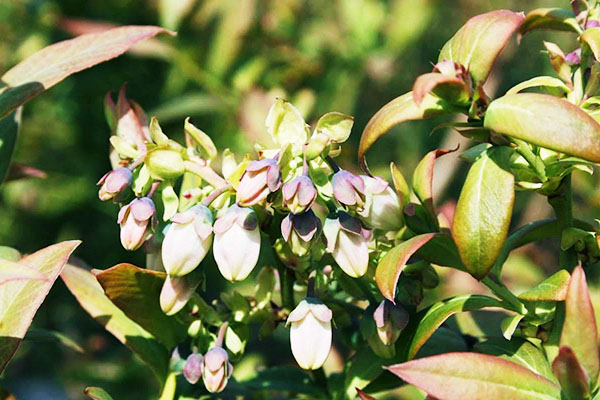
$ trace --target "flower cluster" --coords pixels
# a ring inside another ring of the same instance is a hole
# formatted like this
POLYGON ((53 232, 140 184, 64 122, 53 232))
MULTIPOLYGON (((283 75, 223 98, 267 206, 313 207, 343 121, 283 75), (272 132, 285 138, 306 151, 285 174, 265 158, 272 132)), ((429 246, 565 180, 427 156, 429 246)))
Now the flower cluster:
MULTIPOLYGON (((312 279, 320 282, 331 278, 331 266, 336 264, 348 277, 359 278, 368 274, 374 259, 384 254, 385 246, 379 246, 404 227, 403 204, 395 190, 382 178, 355 174, 338 166, 334 159, 340 152, 340 144, 348 139, 353 123, 352 117, 337 113, 328 113, 320 118, 312 132, 297 109, 291 103, 277 99, 266 118, 266 128, 277 148, 257 148, 258 158, 247 156, 240 163, 228 149, 219 154, 211 138, 186 119, 184 127, 186 147, 167 137, 153 117, 147 126, 145 113, 121 91, 117 106, 107 97, 107 111, 114 134, 111 139, 115 154, 111 158, 114 169, 100 180, 99 198, 122 204, 118 219, 121 229, 121 244, 128 250, 145 249, 153 261, 153 268, 165 270, 166 277, 160 298, 161 307, 166 314, 173 315, 188 306, 197 311, 199 306, 197 290, 202 272, 200 266, 210 253, 221 275, 230 282, 243 281, 254 271, 265 248, 272 252, 279 279, 286 274, 303 285, 312 279)), ((318 369, 325 363, 331 344, 332 310, 311 291, 294 309, 293 301, 283 305, 290 331, 292 354, 303 369, 318 369)), ((203 356, 196 352, 189 356, 182 373, 193 384, 202 377, 208 391, 217 392, 223 390, 232 371, 226 352, 220 344, 213 347, 203 356)), ((377 328, 385 330, 386 343, 392 342, 391 326, 378 318, 377 328)), ((212 335, 210 328, 203 325, 194 337, 212 335)), ((227 318, 238 322, 244 319, 233 312, 227 318)), ((268 300, 255 307, 271 307, 268 300)), ((282 318, 275 308, 272 315, 282 318)))

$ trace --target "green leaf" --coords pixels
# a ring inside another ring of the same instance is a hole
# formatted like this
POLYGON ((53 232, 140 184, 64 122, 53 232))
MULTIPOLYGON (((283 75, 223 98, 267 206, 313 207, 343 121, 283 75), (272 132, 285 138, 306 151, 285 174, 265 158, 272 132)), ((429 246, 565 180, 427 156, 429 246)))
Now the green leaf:
POLYGON ((514 176, 509 172, 503 169, 498 163, 503 164, 502 160, 511 150, 506 147, 495 147, 485 152, 472 166, 467 176, 456 207, 452 229, 452 235, 456 244, 463 263, 469 273, 478 279, 484 278, 493 266, 500 252, 508 234, 514 199, 514 176))
POLYGON ((474 346, 474 350, 478 352, 503 358, 518 364, 537 374, 542 376, 556 383, 549 363, 544 354, 541 350, 527 340, 517 337, 513 337, 510 341, 500 338, 491 338, 474 346))
POLYGON ((256 307, 261 309, 268 305, 271 299, 274 289, 275 291, 276 281, 275 269, 270 266, 266 266, 261 269, 258 275, 257 279, 258 283, 256 287, 255 292, 256 307))
POLYGON ((449 103, 460 106, 464 106, 468 105, 472 94, 471 89, 464 81, 456 77, 441 74, 436 72, 424 74, 419 76, 414 83, 412 92, 415 104, 420 105, 427 94, 432 93, 436 96, 443 99, 449 103))
POLYGON ((20 260, 21 256, 21 254, 18 250, 11 247, 5 246, 0 246, 0 260, 4 260, 13 261, 15 262, 20 260))
POLYGON ((113 400, 113 399, 106 391, 99 387, 86 387, 84 391, 84 395, 85 394, 90 398, 94 400, 113 400))
POLYGON ((438 158, 453 151, 454 150, 441 149, 428 152, 419 163, 413 173, 412 182, 413 189, 420 202, 430 213, 433 218, 437 218, 433 201, 433 177, 435 161, 438 158))
POLYGON ((185 132, 193 138, 196 143, 200 146, 203 151, 202 157, 210 162, 218 155, 218 151, 211 138, 206 133, 199 129, 190 122, 190 118, 189 117, 185 119, 184 128, 185 132))
POLYGON ((345 387, 347 398, 353 398, 356 388, 361 389, 365 388, 368 384, 384 372, 382 368, 383 364, 383 359, 373 353, 371 349, 366 345, 358 350, 354 356, 346 363, 344 387, 345 387))
POLYGON ((49 281, 46 275, 35 268, 29 267, 21 263, 0 259, 0 285, 13 281, 27 280, 49 281))
POLYGON ((172 185, 167 185, 162 189, 161 194, 163 205, 164 207, 163 220, 166 221, 170 220, 177 212, 179 207, 179 199, 172 185))
POLYGON ((527 14, 519 29, 520 34, 523 35, 531 31, 541 29, 546 29, 562 31, 580 32, 581 30, 573 13, 569 10, 557 8, 540 8, 532 11, 527 14))
POLYGON ((257 373, 256 377, 240 383, 249 390, 258 391, 266 390, 290 392, 300 394, 305 394, 313 396, 324 396, 324 392, 308 374, 296 367, 290 366, 282 366, 262 370, 257 373))
POLYGON ((488 129, 553 150, 572 155, 594 162, 600 162, 600 125, 583 110, 563 99, 548 95, 532 93, 520 93, 501 97, 491 102, 485 114, 484 125, 488 129))
POLYGON ((410 341, 407 354, 407 359, 411 360, 437 329, 451 316, 459 312, 463 312, 477 310, 490 307, 502 307, 502 304, 497 300, 491 297, 479 295, 461 295, 433 304, 428 308, 419 312, 415 318, 411 319, 410 326, 416 326, 415 332, 410 341))
POLYGON ((417 250, 431 239, 436 234, 430 233, 416 236, 406 241, 401 243, 388 252, 381 260, 378 265, 375 274, 375 279, 378 287, 383 296, 395 304, 394 298, 398 279, 408 260, 417 250))
POLYGON ((399 197, 400 198, 402 207, 410 203, 410 189, 404 177, 400 171, 396 166, 395 163, 391 162, 390 165, 391 174, 395 190, 399 197))
POLYGON ((0 185, 2 184, 8 170, 17 139, 21 118, 21 109, 19 108, 14 111, 9 115, 4 118, 0 119, 0 185))
POLYGON ((581 42, 587 44, 591 50, 594 55, 594 57, 597 61, 600 60, 600 27, 595 27, 584 30, 580 37, 581 42))
POLYGON ((170 354, 166 347, 162 344, 147 331, 126 316, 124 312, 115 306, 105 294, 103 289, 93 274, 86 270, 68 264, 61 275, 63 281, 82 307, 108 331, 140 357, 153 371, 161 384, 167 376, 170 354))
POLYGON ((354 118, 350 116, 337 112, 330 112, 323 115, 318 121, 315 130, 316 134, 324 134, 331 138, 335 143, 342 143, 346 141, 350 135, 354 122, 354 118))
POLYGON ((450 235, 442 233, 440 234, 436 234, 433 238, 420 248, 419 248, 415 254, 419 257, 428 262, 436 265, 450 267, 467 272, 461 260, 455 243, 450 235))
POLYGON ((414 385, 423 390, 433 397, 451 400, 506 399, 515 400, 560 400, 560 388, 549 380, 515 363, 497 357, 480 354, 459 352, 418 359, 386 368, 409 383, 414 385))
POLYGON ((516 85, 507 91, 505 95, 509 95, 518 93, 523 90, 530 88, 536 87, 553 88, 557 88, 563 91, 563 93, 567 94, 571 92, 569 88, 564 82, 559 79, 549 76, 539 76, 520 83, 516 85))
POLYGON ((390 128, 402 122, 427 118, 446 113, 450 113, 455 111, 450 106, 441 99, 431 95, 426 95, 419 107, 414 103, 412 91, 393 100, 380 109, 368 122, 362 134, 359 146, 358 153, 359 161, 363 170, 367 169, 365 157, 368 150, 381 136, 388 132, 390 128))
POLYGON ((501 328, 503 336, 506 340, 511 340, 512 337, 519 323, 525 316, 520 314, 516 314, 509 317, 505 318, 501 321, 501 328))
POLYGON ((162 286, 166 277, 165 273, 139 268, 130 264, 123 263, 114 266, 106 270, 94 272, 107 297, 132 320, 149 332, 169 349, 175 346, 185 339, 186 327, 174 317, 165 315, 161 309, 159 299, 162 286))
POLYGON ((560 347, 567 346, 572 349, 576 357, 583 366, 590 377, 591 382, 595 383, 598 379, 599 367, 598 338, 594 311, 589 294, 585 274, 581 266, 577 266, 571 275, 565 303, 565 309, 566 313, 560 340, 560 347))
POLYGON ((72 339, 65 335, 60 332, 44 329, 30 328, 27 332, 25 336, 24 340, 33 341, 48 341, 57 342, 68 348, 75 351, 79 353, 84 353, 83 348, 76 342, 72 339))
POLYGON ((524 292, 518 296, 519 299, 527 301, 563 301, 566 299, 568 286, 570 278, 570 274, 564 269, 560 270, 544 280, 533 288, 524 292))
POLYGON ((87 34, 48 46, 29 57, 5 73, 0 79, 0 85, 6 86, 0 95, 0 119, 10 112, 42 92, 58 83, 70 75, 121 55, 138 42, 161 33, 174 34, 163 28, 152 26, 124 26, 97 33, 87 34))
POLYGON ((497 10, 472 17, 443 47, 438 58, 438 62, 445 60, 453 61, 465 67, 471 74, 476 85, 482 84, 486 79, 497 57, 506 45, 523 20, 523 14, 505 10, 497 10))
POLYGON ((301 114, 292 104, 282 99, 278 98, 270 109, 266 119, 266 127, 269 134, 273 139, 282 149, 290 144, 295 154, 301 151, 303 145, 307 142, 309 135, 309 128, 301 114))
POLYGON ((566 346, 560 348, 559 353, 552 364, 552 369, 557 378, 560 383, 567 400, 574 400, 589 399, 591 395, 589 385, 587 381, 588 377, 571 348, 566 346))
POLYGON ((26 333, 36 312, 48 293, 54 282, 61 272, 70 255, 81 242, 77 241, 65 241, 45 248, 22 258, 18 263, 29 268, 37 270, 46 276, 46 280, 19 280, 7 282, 0 286, 0 329, 0 375, 13 356, 26 333))

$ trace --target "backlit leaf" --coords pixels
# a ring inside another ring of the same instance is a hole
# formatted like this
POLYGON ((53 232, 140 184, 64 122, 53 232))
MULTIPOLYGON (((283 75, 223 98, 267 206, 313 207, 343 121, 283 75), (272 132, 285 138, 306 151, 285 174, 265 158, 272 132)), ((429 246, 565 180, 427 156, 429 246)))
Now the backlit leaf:
POLYGON ((433 177, 435 161, 438 158, 455 150, 439 149, 427 153, 415 168, 412 179, 412 183, 413 189, 417 197, 423 206, 427 208, 431 215, 436 219, 436 215, 433 200, 433 177))
POLYGON ((471 90, 467 84, 462 80, 452 76, 445 75, 434 72, 421 75, 417 78, 413 86, 413 100, 417 105, 421 105, 423 99, 427 94, 432 93, 437 96, 452 104, 460 105, 464 106, 468 104, 471 96, 471 90))
POLYGON ((563 301, 566 299, 570 276, 570 274, 565 270, 560 270, 547 278, 531 289, 526 291, 518 296, 520 300, 531 301, 563 301))
POLYGON ((520 92, 523 90, 534 87, 542 87, 557 88, 568 94, 570 91, 569 87, 561 80, 553 77, 547 76, 538 76, 518 84, 513 87, 506 92, 506 95, 515 94, 520 92))
POLYGON ((24 280, 34 280, 47 281, 48 279, 45 274, 39 271, 38 269, 27 266, 18 262, 0 259, 0 285, 13 281, 24 280))
POLYGON ((565 346, 560 348, 559 353, 552 364, 553 371, 561 385, 563 392, 568 400, 590 399, 590 388, 587 381, 588 377, 580 363, 570 347, 565 346))
POLYGON ((520 34, 524 35, 532 30, 545 29, 563 31, 579 32, 581 29, 578 24, 573 13, 569 10, 557 8, 540 8, 532 11, 527 14, 519 29, 520 34))
POLYGON ((586 43, 589 47, 593 53, 596 60, 600 60, 600 27, 596 27, 587 29, 581 34, 580 39, 582 43, 586 43))

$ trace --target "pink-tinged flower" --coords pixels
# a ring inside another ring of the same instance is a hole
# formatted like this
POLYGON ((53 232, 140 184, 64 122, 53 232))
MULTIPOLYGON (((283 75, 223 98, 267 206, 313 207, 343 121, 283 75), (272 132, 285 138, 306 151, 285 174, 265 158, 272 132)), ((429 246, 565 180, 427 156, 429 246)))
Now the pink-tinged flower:
POLYGON ((213 254, 219 270, 225 279, 232 281, 240 281, 245 279, 252 271, 258 261, 260 249, 260 232, 258 226, 258 221, 255 212, 249 208, 243 208, 236 205, 232 205, 223 216, 216 220, 213 229, 214 233, 213 254))
POLYGON ((136 250, 148 239, 152 232, 155 209, 153 201, 147 197, 133 199, 135 200, 120 209, 117 221, 121 226, 120 236, 121 242, 124 248, 128 250, 136 250))
POLYGON ((201 282, 197 279, 192 278, 188 275, 181 277, 174 277, 167 275, 167 276, 163 284, 159 298, 159 302, 162 310, 166 315, 173 315, 182 310, 196 291, 197 286, 201 282))
POLYGON ((585 29, 595 28, 596 27, 600 27, 600 21, 594 20, 588 20, 585 26, 585 29))
POLYGON ((321 227, 321 222, 311 209, 301 214, 288 214, 282 221, 281 226, 281 230, 284 240, 288 242, 293 253, 300 257, 301 257, 307 254, 311 246, 313 239, 320 233, 321 227))
POLYGON ((308 297, 301 301, 298 305, 289 315, 287 319, 286 326, 291 324, 290 337, 291 350, 299 366, 304 369, 311 370, 320 368, 326 360, 330 352, 332 336, 331 324, 332 312, 328 307, 319 300, 315 298, 308 297))
POLYGON ((377 329, 377 333, 382 343, 386 345, 390 345, 396 342, 402 331, 407 325, 409 321, 409 315, 406 310, 400 306, 394 304, 387 300, 383 300, 374 312, 373 316, 377 329))
POLYGON ((111 93, 108 93, 105 98, 105 113, 109 124, 113 133, 122 138, 131 145, 135 146, 138 150, 145 151, 146 147, 146 142, 151 142, 148 120, 144 110, 134 101, 126 97, 126 87, 124 84, 119 93, 117 104, 115 105, 111 97, 111 93))
POLYGON ((335 261, 345 273, 352 277, 356 278, 365 274, 368 268, 369 258, 368 243, 372 232, 363 227, 359 219, 344 212, 338 211, 337 218, 327 218, 325 222, 323 230, 327 243, 327 250, 332 254, 335 261))
POLYGON ((364 210, 359 214, 365 218, 367 223, 374 228, 389 231, 395 231, 401 229, 404 225, 401 202, 396 193, 384 179, 377 177, 361 176, 365 184, 367 196, 364 210))
POLYGON ((579 48, 569 53, 565 56, 565 59, 569 65, 573 66, 574 65, 579 65, 581 61, 581 48, 579 48))
POLYGON ((172 223, 167 230, 162 245, 162 259, 166 272, 171 276, 183 276, 193 271, 205 257, 212 243, 212 215, 209 209, 202 205, 197 205, 184 212, 176 214, 172 219, 172 223))
POLYGON ((354 207, 359 210, 363 208, 365 200, 365 184, 361 177, 344 170, 341 170, 333 175, 332 181, 333 191, 335 199, 340 203, 347 206, 354 207))
POLYGON ((96 183, 101 186, 98 193, 100 200, 105 201, 113 199, 116 203, 124 196, 119 196, 132 182, 133 176, 132 172, 127 168, 118 168, 107 173, 96 183))
POLYGON ((204 355, 202 366, 202 376, 204 384, 207 390, 212 393, 217 393, 224 390, 233 371, 233 366, 229 361, 227 352, 221 347, 215 346, 204 355))
POLYGON ((237 195, 236 198, 238 205, 247 207, 257 204, 264 200, 269 194, 278 190, 281 186, 281 177, 279 168, 275 159, 267 158, 253 161, 248 164, 236 190, 237 195))
POLYGON ((284 205, 294 214, 299 214, 311 208, 311 207, 315 200, 317 195, 317 191, 311 179, 306 174, 293 179, 287 183, 283 185, 282 192, 284 205))
POLYGON ((183 374, 187 381, 191 384, 196 384, 202 375, 203 361, 203 356, 195 351, 194 353, 190 354, 186 360, 183 370, 183 374))

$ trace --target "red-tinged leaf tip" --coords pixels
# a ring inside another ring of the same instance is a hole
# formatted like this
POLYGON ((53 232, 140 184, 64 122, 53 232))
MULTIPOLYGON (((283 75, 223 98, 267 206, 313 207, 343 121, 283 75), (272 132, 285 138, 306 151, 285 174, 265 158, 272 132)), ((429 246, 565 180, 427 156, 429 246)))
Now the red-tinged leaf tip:
POLYGON ((383 296, 390 301, 395 304, 395 293, 398 279, 408 260, 416 251, 437 234, 429 233, 416 236, 398 245, 388 252, 378 264, 375 275, 375 279, 378 287, 383 296))
POLYGON ((413 100, 417 106, 421 106, 424 97, 431 92, 438 90, 435 94, 452 104, 467 104, 471 95, 471 91, 467 84, 459 78, 445 75, 433 72, 421 75, 416 80, 413 86, 413 100))
POLYGON ((509 399, 514 400, 531 400, 535 399, 554 400, 560 398, 560 388, 549 380, 517 364, 498 357, 474 353, 449 353, 423 358, 392 366, 384 367, 407 382, 414 385, 428 393, 428 395, 447 400, 509 399))
POLYGON ((376 398, 366 393, 357 387, 355 387, 355 389, 357 392, 358 397, 362 400, 376 400, 376 398))
POLYGON ((574 353, 577 359, 583 366, 585 370, 588 374, 592 383, 597 381, 599 370, 599 358, 597 328, 593 306, 590 298, 585 275, 582 266, 577 266, 571 275, 565 303, 565 317, 560 342, 560 346, 570 347, 574 353))
POLYGON ((589 377, 577 359, 576 355, 571 348, 567 346, 560 347, 559 353, 552 364, 552 370, 568 399, 576 400, 577 399, 586 399, 590 397, 589 377))

